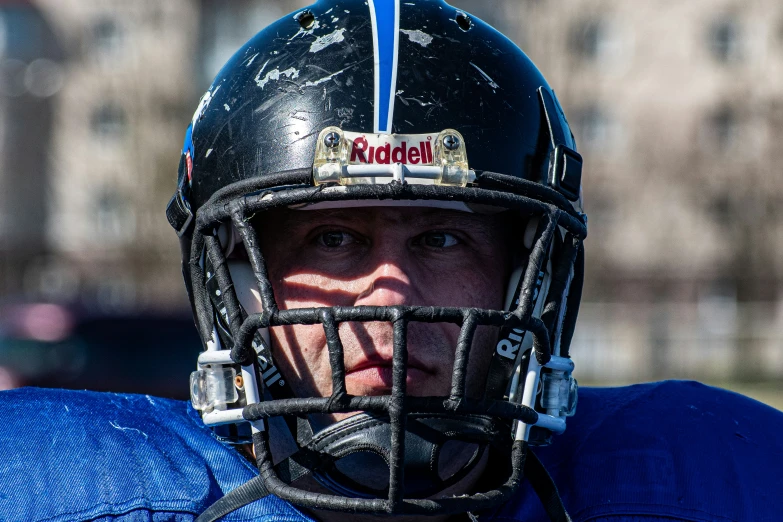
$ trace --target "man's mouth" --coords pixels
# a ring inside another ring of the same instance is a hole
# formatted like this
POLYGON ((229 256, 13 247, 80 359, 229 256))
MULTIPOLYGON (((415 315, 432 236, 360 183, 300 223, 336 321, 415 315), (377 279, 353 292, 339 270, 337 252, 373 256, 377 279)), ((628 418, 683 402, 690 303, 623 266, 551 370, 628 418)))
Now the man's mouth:
MULTIPOLYGON (((393 369, 391 361, 368 361, 357 365, 346 372, 346 385, 348 393, 356 395, 379 395, 387 393, 391 390, 393 383, 393 369)), ((409 393, 416 393, 417 389, 426 387, 426 382, 432 379, 434 373, 418 365, 407 365, 406 383, 409 393)))

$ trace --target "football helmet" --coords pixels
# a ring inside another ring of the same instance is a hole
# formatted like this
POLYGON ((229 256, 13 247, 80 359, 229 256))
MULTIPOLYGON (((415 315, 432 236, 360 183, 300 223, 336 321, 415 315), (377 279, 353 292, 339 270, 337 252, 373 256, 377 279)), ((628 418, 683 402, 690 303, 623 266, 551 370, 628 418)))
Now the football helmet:
POLYGON ((515 44, 484 22, 439 0, 321 0, 307 9, 283 18, 258 33, 229 60, 200 101, 186 134, 175 193, 167 208, 167 217, 180 239, 184 280, 204 348, 191 379, 192 404, 220 438, 238 444, 253 441, 260 475, 217 502, 202 517, 208 521, 270 493, 304 507, 381 514, 439 514, 482 511, 507 501, 526 475, 554 518, 565 516, 556 490, 528 446, 548 443, 575 410, 577 390, 569 351, 581 295, 586 220, 581 203, 582 159, 557 98, 535 65, 515 44), (503 310, 423 306, 334 307, 281 309, 276 301, 254 223, 270 209, 408 204, 485 212, 511 211, 516 218, 513 241, 519 250, 503 310), (353 396, 346 392, 339 323, 381 321, 393 326, 393 385, 388 396, 353 396), (292 324, 323 325, 332 368, 332 395, 327 397, 298 397, 277 365, 267 329, 292 324), (421 397, 405 394, 408 324, 445 322, 460 325, 451 389, 447 396, 421 397), (465 393, 470 351, 475 330, 482 324, 496 329, 497 337, 481 398, 465 393), (438 495, 466 475, 485 452, 493 463, 493 477, 480 481, 477 491, 459 496, 438 495), (438 464, 448 444, 476 448, 460 467, 444 475, 438 464), (362 479, 364 466, 381 466, 389 480, 377 485, 362 479), (292 450, 274 455, 269 433, 286 433, 292 450), (325 427, 312 424, 312 415, 356 413, 325 427), (297 481, 310 475, 331 494, 298 488, 297 481), (230 259, 243 246, 243 269, 230 259), (250 306, 247 296, 248 279, 258 302, 250 306))

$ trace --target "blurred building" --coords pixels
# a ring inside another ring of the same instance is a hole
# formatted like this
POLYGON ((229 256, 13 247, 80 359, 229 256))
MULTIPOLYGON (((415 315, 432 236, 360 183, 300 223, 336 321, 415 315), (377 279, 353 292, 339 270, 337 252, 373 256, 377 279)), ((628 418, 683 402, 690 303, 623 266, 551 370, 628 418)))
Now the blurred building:
POLYGON ((677 2, 673 1, 571 0, 560 2, 529 0, 506 5, 500 17, 519 28, 519 40, 558 92, 586 160, 585 185, 586 208, 590 219, 585 302, 574 350, 591 352, 592 373, 633 380, 676 375, 711 379, 783 377, 783 151, 778 141, 783 132, 783 4, 774 0, 677 2))
MULTIPOLYGON (((184 302, 178 279, 177 253, 162 213, 170 194, 188 108, 200 86, 196 74, 199 66, 194 58, 198 29, 198 13, 188 1, 86 2, 79 0, 42 0, 0 5, 0 21, 4 20, 9 42, 21 41, 31 45, 43 40, 60 53, 49 59, 44 51, 16 59, 25 67, 24 80, 27 91, 5 96, 1 101, 12 107, 29 98, 34 100, 36 116, 43 111, 42 99, 47 103, 49 120, 40 128, 30 127, 28 117, 3 117, 4 125, 16 125, 17 132, 6 133, 1 145, 12 153, 13 167, 4 170, 0 183, 8 184, 2 209, 13 218, 3 224, 17 223, 35 231, 36 244, 5 272, 4 294, 31 300, 85 301, 107 310, 141 307, 181 307, 184 302), (34 181, 35 191, 19 191, 19 187, 34 181), (33 21, 43 28, 31 33, 33 21), (28 27, 20 27, 19 20, 27 20, 28 27), (36 82, 35 65, 42 79, 36 82)), ((17 235, 31 236, 16 225, 2 229, 5 258, 20 258, 17 235)))
POLYGON ((43 13, 32 4, 21 1, 8 1, 0 4, 0 292, 4 294, 21 291, 20 275, 26 266, 47 250, 46 227, 49 212, 47 193, 56 106, 55 99, 63 83, 65 51, 61 39, 43 13))
MULTIPOLYGON (((585 196, 590 223, 585 297, 575 343, 583 378, 641 380, 673 375, 708 379, 783 378, 783 176, 778 136, 783 135, 783 4, 774 0, 627 1, 623 0, 451 0, 456 5, 499 28, 527 52, 549 80, 565 108, 586 161, 585 196)), ((86 300, 107 308, 184 307, 175 239, 162 214, 172 190, 182 135, 197 100, 225 60, 252 35, 272 21, 311 2, 300 0, 186 0, 121 2, 117 0, 20 0, 0 2, 0 295, 33 300, 86 300)))
MULTIPOLYGON (((304 2, 196 2, 187 0, 123 2, 115 0, 88 2, 81 0, 39 0, 21 3, 19 8, 50 31, 48 38, 59 51, 55 85, 46 92, 51 108, 43 130, 7 133, 28 147, 23 151, 12 141, 3 144, 19 152, 5 178, 12 183, 1 208, 15 220, 35 229, 36 245, 21 257, 17 238, 5 232, 1 243, 6 257, 19 258, 5 273, 4 295, 21 295, 26 300, 77 301, 109 311, 184 308, 185 298, 179 271, 179 250, 163 212, 173 189, 182 137, 195 103, 223 62, 256 31, 304 2), (36 186, 29 198, 19 189, 23 183, 36 186)), ((38 42, 40 36, 23 30, 17 40, 38 42)), ((0 9, 9 26, 19 29, 6 14, 14 11, 3 5, 0 9)), ((18 124, 30 120, 10 115, 2 121, 18 124)), ((40 104, 40 95, 25 93, 40 104)), ((41 57, 27 57, 29 64, 41 57)))

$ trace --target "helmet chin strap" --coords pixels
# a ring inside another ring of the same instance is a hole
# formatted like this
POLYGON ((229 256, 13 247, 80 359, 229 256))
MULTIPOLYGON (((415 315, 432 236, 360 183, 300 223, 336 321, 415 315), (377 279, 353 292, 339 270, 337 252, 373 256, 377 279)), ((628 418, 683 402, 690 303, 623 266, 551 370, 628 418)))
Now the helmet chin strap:
MULTIPOLYGON (((489 445, 511 444, 507 427, 488 417, 476 415, 464 415, 457 418, 451 415, 410 413, 407 418, 404 442, 404 496, 411 498, 425 498, 436 494, 456 484, 476 468, 489 445)), ((318 460, 313 469, 313 478, 321 485, 340 495, 357 498, 387 498, 390 472, 389 459, 394 450, 391 446, 391 425, 388 416, 360 413, 337 422, 319 431, 301 449, 318 460)))
MULTIPOLYGON (((492 459, 493 450, 509 444, 507 425, 498 430, 491 419, 480 416, 466 416, 459 428, 468 427, 456 434, 452 431, 451 419, 431 414, 409 414, 410 420, 405 438, 404 489, 407 497, 424 497, 431 488, 437 493, 462 480, 481 460, 486 451, 492 459), (472 443, 477 448, 468 459, 457 460, 459 470, 442 480, 439 461, 453 462, 456 453, 468 454, 466 445, 472 443), (442 440, 448 432, 451 436, 460 435, 459 447, 448 449, 442 440), (425 477, 410 477, 420 471, 425 477)), ((285 484, 291 484, 312 474, 321 485, 334 492, 354 498, 381 498, 384 493, 379 484, 360 484, 356 481, 368 478, 370 473, 388 472, 386 465, 365 456, 349 464, 365 476, 346 477, 337 464, 339 460, 362 452, 366 454, 389 449, 389 423, 387 418, 362 413, 342 420, 320 431, 303 448, 274 467, 275 473, 285 484), (346 438, 354 440, 357 436, 378 442, 363 450, 341 439, 346 438)), ((571 522, 553 480, 534 453, 522 442, 526 455, 524 473, 543 505, 550 522, 571 522)), ((214 522, 231 512, 270 494, 262 473, 219 499, 198 517, 197 522, 214 522)), ((263 444, 255 433, 254 438, 260 462, 263 458, 263 444)), ((497 478, 484 473, 480 480, 492 482, 497 478)), ((490 464, 492 470, 503 469, 490 464)))

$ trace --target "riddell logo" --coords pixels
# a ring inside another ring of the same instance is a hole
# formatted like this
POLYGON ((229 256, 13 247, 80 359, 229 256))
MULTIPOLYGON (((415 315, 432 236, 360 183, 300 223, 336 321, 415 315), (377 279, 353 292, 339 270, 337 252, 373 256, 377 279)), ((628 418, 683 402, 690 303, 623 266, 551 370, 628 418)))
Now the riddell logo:
POLYGON ((514 327, 513 331, 508 334, 507 338, 500 340, 496 347, 497 354, 512 360, 516 358, 516 355, 520 347, 525 331, 514 327))
POLYGON ((258 332, 254 337, 253 341, 251 345, 256 353, 263 379, 267 387, 268 387, 277 382, 281 385, 284 385, 284 381, 276 367, 271 360, 263 353, 266 351, 265 346, 261 340, 258 332))
POLYGON ((400 163, 413 165, 420 164, 433 164, 433 156, 430 137, 425 141, 420 141, 416 143, 411 143, 402 140, 397 146, 392 147, 392 143, 386 143, 375 146, 371 145, 365 136, 359 136, 353 140, 350 158, 350 163, 383 164, 400 163))

